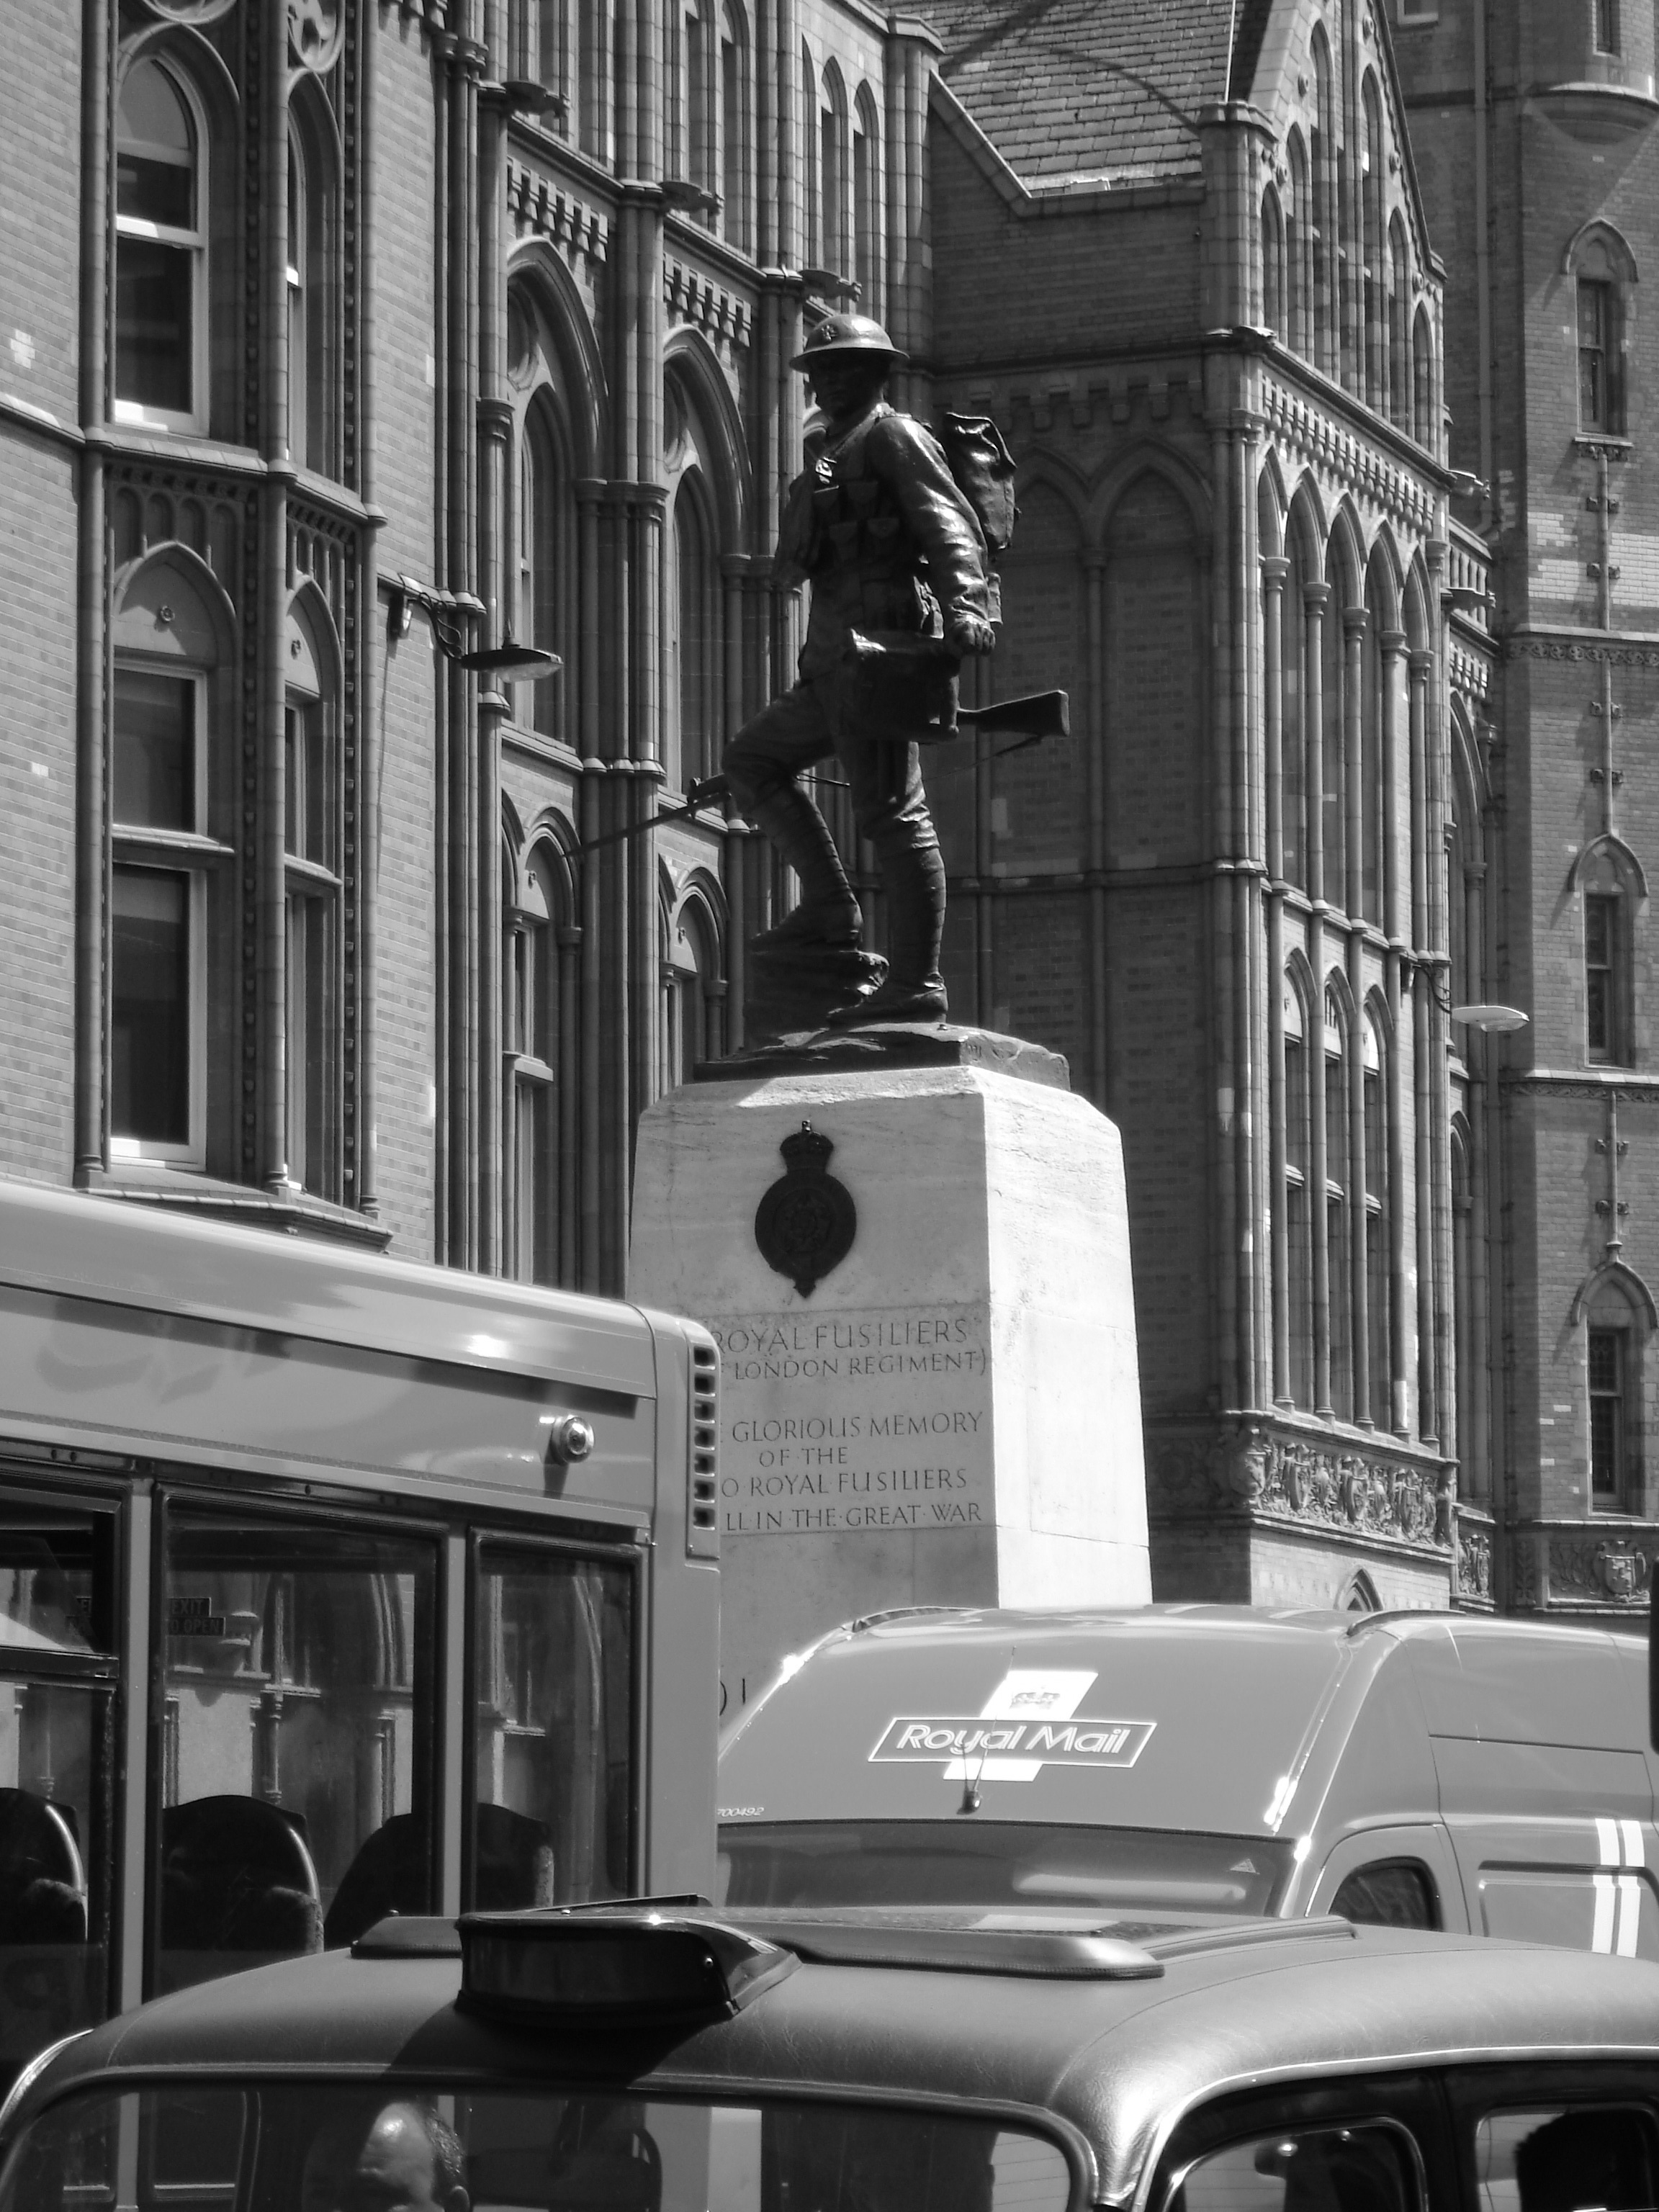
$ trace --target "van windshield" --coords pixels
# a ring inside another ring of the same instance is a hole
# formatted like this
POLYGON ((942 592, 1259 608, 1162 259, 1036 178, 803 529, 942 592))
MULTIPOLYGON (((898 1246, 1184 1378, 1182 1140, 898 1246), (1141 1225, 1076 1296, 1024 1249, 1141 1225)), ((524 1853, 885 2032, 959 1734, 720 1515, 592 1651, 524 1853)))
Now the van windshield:
POLYGON ((1067 2165, 1058 2146, 1039 2136, 956 2114, 780 2100, 757 2105, 557 2091, 479 2090, 475 2084, 217 2085, 181 2079, 157 2087, 87 2092, 46 2110, 18 2142, 0 2179, 0 2212, 35 2212, 40 2206, 125 2207, 140 2212, 362 2212, 393 2203, 427 2212, 702 2212, 710 2206, 763 2212, 1063 2212, 1071 2191, 1067 2165))
POLYGON ((1093 1826, 1042 1826, 959 1816, 947 1820, 745 1823, 720 1831, 719 1902, 730 1907, 788 1907, 824 1905, 1133 1907, 1139 1910, 1265 1914, 1274 1909, 1293 1862, 1290 1843, 1224 1835, 1093 1826))

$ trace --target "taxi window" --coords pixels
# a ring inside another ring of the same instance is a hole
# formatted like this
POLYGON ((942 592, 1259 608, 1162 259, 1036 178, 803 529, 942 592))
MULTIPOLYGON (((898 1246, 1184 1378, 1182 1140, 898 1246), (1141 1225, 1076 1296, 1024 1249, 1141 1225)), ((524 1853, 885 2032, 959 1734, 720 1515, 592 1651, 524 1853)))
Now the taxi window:
POLYGON ((1165 2202, 1165 2212, 1415 2212, 1421 2202, 1418 2161, 1411 2139, 1392 2124, 1288 2130, 1214 2151, 1188 2166, 1165 2202))
POLYGON ((504 1909, 622 1896, 629 1892, 633 1721, 633 1577, 631 1568, 545 1549, 489 1542, 480 1547, 474 1586, 475 1787, 470 1899, 478 1909, 504 1909))
POLYGON ((176 1510, 168 1516, 162 1593, 161 1811, 154 1845, 154 1993, 162 1993, 260 1962, 347 1942, 386 1912, 429 1910, 434 1543, 354 1527, 224 1519, 176 1510))
POLYGON ((86 2093, 48 2111, 21 2136, 0 2177, 0 2212, 72 2205, 91 2212, 366 2212, 388 2203, 453 2206, 456 2190, 479 2212, 1064 2212, 1072 2197, 1066 2161, 1056 2145, 1036 2135, 953 2114, 781 2101, 759 2106, 536 2093, 446 2093, 428 2084, 403 2092, 384 2083, 368 2094, 360 2087, 204 2087, 191 2084, 86 2093))
POLYGON ((81 1510, 43 1498, 37 1504, 16 1498, 0 1510, 0 2076, 9 2079, 19 2063, 41 2045, 106 2015, 107 1990, 112 1698, 115 1680, 112 1591, 115 1525, 112 1515, 81 1510))
POLYGON ((1659 2199, 1659 2152, 1651 2117, 1632 2108, 1598 2105, 1558 2106, 1492 2112, 1478 2120, 1475 2133, 1475 2163, 1480 2212, 1573 2212, 1592 2205, 1602 2212, 1650 2212, 1659 2199))

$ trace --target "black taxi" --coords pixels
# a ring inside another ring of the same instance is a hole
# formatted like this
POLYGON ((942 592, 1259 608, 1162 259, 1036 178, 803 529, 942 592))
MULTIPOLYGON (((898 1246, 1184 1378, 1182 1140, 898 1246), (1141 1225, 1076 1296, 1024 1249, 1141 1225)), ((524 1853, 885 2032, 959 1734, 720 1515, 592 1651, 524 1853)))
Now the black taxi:
POLYGON ((41 2056, 0 2112, 0 2212, 1074 2212, 1087 2205, 1186 2212, 1626 2212, 1659 2203, 1659 1969, 1645 1963, 1327 1920, 1106 1921, 1085 1915, 834 1910, 728 1915, 688 1899, 380 1923, 346 1951, 262 1968, 164 1997, 41 2056))

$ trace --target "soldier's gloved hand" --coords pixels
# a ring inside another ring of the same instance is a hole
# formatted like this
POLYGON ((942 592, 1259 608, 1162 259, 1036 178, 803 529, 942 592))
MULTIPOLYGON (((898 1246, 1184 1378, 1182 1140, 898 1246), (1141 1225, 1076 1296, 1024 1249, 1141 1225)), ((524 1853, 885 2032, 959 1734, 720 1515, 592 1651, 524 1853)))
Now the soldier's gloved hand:
POLYGON ((953 651, 963 655, 989 653, 994 647, 994 633, 992 624, 982 617, 971 613, 957 615, 948 625, 946 641, 953 651))

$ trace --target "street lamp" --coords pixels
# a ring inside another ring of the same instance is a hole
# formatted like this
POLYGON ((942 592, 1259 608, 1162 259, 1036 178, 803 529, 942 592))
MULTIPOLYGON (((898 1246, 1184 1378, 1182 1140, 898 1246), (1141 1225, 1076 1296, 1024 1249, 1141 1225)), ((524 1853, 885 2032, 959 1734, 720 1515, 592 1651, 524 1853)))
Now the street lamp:
POLYGON ((459 629, 441 617, 439 609, 447 607, 467 613, 484 611, 480 603, 439 594, 411 577, 400 574, 388 598, 388 637, 399 640, 408 635, 416 607, 425 612, 441 653, 457 666, 503 681, 515 679, 538 680, 557 672, 563 665, 559 655, 514 641, 509 629, 501 646, 463 651, 459 629))
POLYGON ((1512 1033, 1529 1025, 1530 1017, 1522 1010, 1502 1004, 1477 1003, 1451 1006, 1446 1009, 1451 1020, 1488 1034, 1500 1035, 1512 1033))

